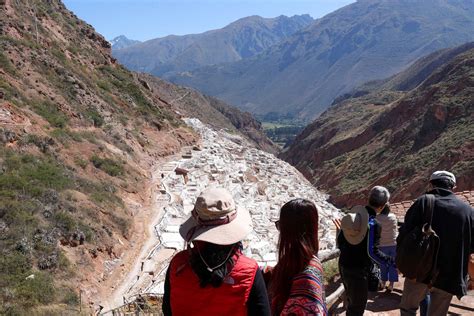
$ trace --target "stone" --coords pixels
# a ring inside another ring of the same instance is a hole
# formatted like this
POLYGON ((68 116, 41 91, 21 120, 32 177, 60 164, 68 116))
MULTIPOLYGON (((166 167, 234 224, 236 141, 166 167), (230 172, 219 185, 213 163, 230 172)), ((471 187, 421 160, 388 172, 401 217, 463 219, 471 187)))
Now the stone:
POLYGON ((47 189, 42 195, 40 200, 44 203, 50 205, 54 205, 58 203, 59 201, 59 195, 57 191, 52 189, 47 189))
POLYGON ((38 268, 42 270, 46 270, 56 268, 58 264, 58 255, 57 253, 53 253, 52 255, 46 256, 41 257, 38 261, 38 268))

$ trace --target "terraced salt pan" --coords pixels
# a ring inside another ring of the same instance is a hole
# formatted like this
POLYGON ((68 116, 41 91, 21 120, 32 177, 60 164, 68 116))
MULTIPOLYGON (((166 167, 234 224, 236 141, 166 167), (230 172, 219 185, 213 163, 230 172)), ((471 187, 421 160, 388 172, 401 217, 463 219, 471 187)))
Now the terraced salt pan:
POLYGON ((318 205, 320 212, 320 243, 322 248, 334 248, 335 232, 331 220, 339 211, 332 205, 326 201, 326 196, 314 188, 296 169, 272 155, 252 147, 242 138, 223 131, 215 131, 195 119, 185 119, 186 123, 202 135, 202 149, 189 151, 180 160, 163 166, 162 185, 157 198, 164 202, 163 215, 159 223, 155 228, 159 243, 146 259, 152 263, 145 262, 144 266, 150 275, 143 275, 140 279, 129 291, 126 295, 142 292, 162 294, 166 269, 174 251, 185 249, 185 244, 179 233, 179 225, 190 216, 195 200, 201 191, 209 186, 218 186, 226 188, 231 192, 238 207, 245 208, 251 213, 254 230, 244 242, 245 253, 258 261, 261 266, 276 264, 278 235, 274 222, 278 219, 280 207, 289 200, 299 197, 312 200, 318 205), (186 182, 184 177, 173 172, 177 167, 188 170, 186 182), (166 259, 159 254, 163 251, 167 251, 166 259))

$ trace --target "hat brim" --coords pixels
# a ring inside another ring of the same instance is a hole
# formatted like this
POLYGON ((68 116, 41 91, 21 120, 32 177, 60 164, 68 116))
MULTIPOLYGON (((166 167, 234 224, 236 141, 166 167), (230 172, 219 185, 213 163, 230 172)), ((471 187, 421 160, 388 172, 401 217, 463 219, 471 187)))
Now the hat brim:
POLYGON ((357 245, 361 243, 365 237, 367 233, 368 229, 367 230, 368 226, 369 215, 367 210, 365 206, 356 206, 347 212, 350 213, 360 214, 361 218, 361 230, 355 235, 350 235, 344 232, 344 230, 342 231, 346 240, 351 244, 353 245, 357 245))
POLYGON ((192 216, 181 225, 179 231, 184 240, 188 242, 198 240, 220 245, 228 245, 236 243, 244 239, 252 230, 252 221, 249 212, 244 209, 237 209, 237 217, 229 223, 223 225, 211 226, 200 226, 196 219, 192 216), (197 227, 191 236, 188 236, 189 232, 195 227, 197 227))

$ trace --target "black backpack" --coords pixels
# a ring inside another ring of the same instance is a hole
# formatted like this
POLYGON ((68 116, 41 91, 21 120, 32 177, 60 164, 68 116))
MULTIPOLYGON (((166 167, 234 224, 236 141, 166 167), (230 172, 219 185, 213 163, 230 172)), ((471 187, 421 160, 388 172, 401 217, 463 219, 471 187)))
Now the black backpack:
POLYGON ((437 258, 440 244, 440 240, 436 233, 431 227, 432 221, 435 198, 433 194, 425 194, 425 203, 422 204, 424 216, 424 224, 413 229, 397 244, 396 259, 396 265, 400 272, 408 279, 416 279, 416 281, 430 285, 434 283, 438 273, 437 264, 437 258))

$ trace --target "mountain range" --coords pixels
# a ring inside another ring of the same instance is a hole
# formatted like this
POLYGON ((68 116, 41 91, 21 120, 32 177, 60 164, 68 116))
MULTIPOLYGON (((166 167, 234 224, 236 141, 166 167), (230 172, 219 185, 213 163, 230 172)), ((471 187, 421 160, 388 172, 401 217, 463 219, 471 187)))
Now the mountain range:
POLYGON ((392 201, 400 201, 412 199, 426 190, 430 174, 436 170, 451 170, 457 177, 457 190, 471 190, 474 185, 474 43, 469 43, 455 48, 438 51, 419 60, 403 72, 386 80, 370 83, 344 96, 303 131, 281 157, 296 166, 314 185, 328 191, 335 205, 348 206, 365 202, 367 192, 373 185, 386 185, 392 193, 392 201))
POLYGON ((110 39, 110 43, 113 51, 114 50, 121 49, 131 46, 141 43, 141 41, 135 40, 130 39, 123 35, 120 35, 111 40, 110 39))
POLYGON ((181 36, 170 36, 150 40, 134 46, 122 49, 113 49, 113 54, 123 65, 132 70, 148 73, 159 76, 167 77, 177 72, 190 71, 204 66, 237 61, 254 56, 273 45, 282 41, 301 29, 309 25, 314 20, 308 15, 292 16, 294 17, 281 16, 274 18, 263 18, 259 16, 252 16, 240 19, 221 29, 209 31, 204 33, 181 36))
POLYGON ((171 81, 196 88, 264 118, 292 117, 310 121, 322 112, 340 95, 348 92, 367 81, 386 78, 399 72, 419 58, 437 50, 458 45, 474 40, 474 2, 467 0, 360 0, 315 21, 308 27, 300 30, 281 42, 270 47, 255 56, 231 63, 209 66, 189 71, 184 71, 168 77, 171 81))

